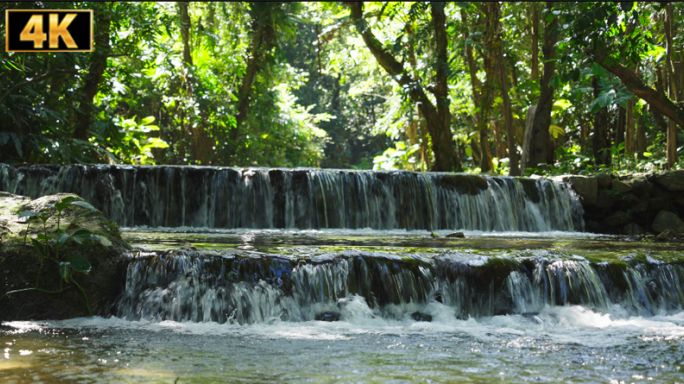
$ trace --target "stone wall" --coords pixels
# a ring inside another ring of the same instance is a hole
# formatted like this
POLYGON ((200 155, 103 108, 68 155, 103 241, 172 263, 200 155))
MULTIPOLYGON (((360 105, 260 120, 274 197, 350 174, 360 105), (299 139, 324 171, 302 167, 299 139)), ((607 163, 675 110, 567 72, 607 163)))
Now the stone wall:
POLYGON ((560 176, 556 180, 568 183, 578 195, 585 211, 584 217, 587 231, 597 233, 633 235, 640 235, 650 233, 667 237, 684 231, 684 223, 682 219, 684 212, 684 170, 659 173, 634 174, 623 176, 605 173, 591 176, 580 176, 572 175, 560 176))

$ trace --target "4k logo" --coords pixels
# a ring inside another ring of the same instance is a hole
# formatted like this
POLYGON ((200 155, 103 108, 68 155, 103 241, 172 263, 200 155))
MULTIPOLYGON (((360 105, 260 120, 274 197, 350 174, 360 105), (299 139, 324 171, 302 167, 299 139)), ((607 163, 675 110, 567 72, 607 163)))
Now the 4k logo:
POLYGON ((6 52, 93 52, 93 10, 6 10, 6 52))

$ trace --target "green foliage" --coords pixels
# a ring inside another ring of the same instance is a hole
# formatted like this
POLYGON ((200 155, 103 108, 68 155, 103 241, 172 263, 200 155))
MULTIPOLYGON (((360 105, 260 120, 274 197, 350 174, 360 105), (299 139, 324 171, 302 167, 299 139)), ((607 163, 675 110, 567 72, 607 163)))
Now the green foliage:
POLYGON ((57 212, 57 226, 52 232, 47 230, 47 221, 52 217, 44 213, 38 213, 30 211, 24 211, 19 214, 19 219, 26 218, 25 222, 27 226, 24 239, 24 245, 27 246, 27 238, 31 222, 41 222, 43 226, 43 233, 38 233, 35 238, 31 238, 31 246, 39 257, 39 267, 35 287, 9 291, 0 295, 0 299, 11 294, 27 291, 37 291, 55 294, 60 293, 69 288, 72 284, 81 292, 85 300, 88 313, 92 316, 87 294, 73 277, 73 271, 86 274, 91 271, 91 264, 87 259, 79 255, 68 254, 60 256, 60 251, 72 240, 80 245, 87 239, 98 241, 100 239, 87 229, 81 228, 69 235, 59 227, 63 211, 72 206, 82 207, 92 212, 99 212, 92 205, 73 196, 68 196, 53 205, 57 212), (58 290, 51 291, 40 288, 40 280, 44 260, 56 264, 60 279, 60 286, 58 290), (69 284, 69 286, 63 287, 62 282, 69 284))
MULTIPOLYGON (((428 170, 433 156, 424 118, 408 93, 420 87, 434 104, 435 69, 442 68, 447 74, 452 137, 468 173, 479 171, 477 147, 479 106, 475 105, 465 49, 472 48, 477 83, 484 83, 486 57, 483 3, 446 3, 447 63, 437 63, 430 5, 426 3, 364 3, 364 16, 383 48, 399 60, 414 82, 401 88, 384 71, 350 21, 349 9, 341 3, 188 3, 188 61, 184 54, 183 28, 177 3, 8 2, 0 4, 0 34, 5 34, 5 8, 94 9, 96 20, 95 52, 89 53, 0 53, 0 163, 103 163, 366 168, 428 170), (247 93, 241 87, 249 69, 256 71, 247 93), (84 96, 94 80, 97 88, 91 102, 84 96), (248 103, 245 114, 238 123, 240 105, 248 103), (261 59, 250 67, 250 57, 257 53, 261 59), (97 63, 103 63, 101 77, 96 74, 97 63), (86 120, 85 135, 76 134, 86 120)), ((642 103, 635 106, 635 120, 642 117, 648 157, 635 160, 621 149, 617 123, 620 108, 635 98, 618 79, 592 60, 591 51, 608 51, 609 59, 635 69, 650 87, 656 87, 655 67, 665 64, 667 53, 664 34, 665 6, 658 3, 587 3, 554 3, 551 11, 542 10, 539 34, 548 19, 558 18, 557 66, 553 79, 554 99, 550 128, 556 160, 540 172, 597 172, 592 163, 593 127, 597 111, 607 112, 615 168, 626 169, 658 169, 663 163, 665 137, 655 112, 642 103)), ((540 81, 531 78, 532 3, 501 3, 504 60, 519 158, 528 109, 540 98, 540 81)), ((493 109, 485 119, 490 141, 486 144, 496 160, 498 174, 508 174, 507 155, 497 154, 498 140, 507 141, 506 131, 495 135, 495 123, 504 127, 503 101, 497 79, 490 91, 493 109)), ((673 43, 676 48, 683 44, 684 6, 674 3, 673 43)))

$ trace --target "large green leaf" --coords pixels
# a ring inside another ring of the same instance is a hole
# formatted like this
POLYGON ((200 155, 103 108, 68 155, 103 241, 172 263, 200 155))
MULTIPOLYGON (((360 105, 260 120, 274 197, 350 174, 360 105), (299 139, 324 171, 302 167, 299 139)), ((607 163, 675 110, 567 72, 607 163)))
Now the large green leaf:
POLYGON ((69 282, 70 270, 70 263, 68 262, 60 262, 59 265, 59 272, 61 277, 67 282, 69 282))
POLYGON ((89 238, 91 238, 92 233, 88 230, 86 229, 80 229, 71 235, 72 237, 76 242, 80 244, 81 243, 85 240, 89 238))
POLYGON ((81 256, 75 255, 71 255, 67 257, 67 261, 70 265, 73 270, 83 273, 87 273, 91 270, 91 265, 88 260, 81 256))
POLYGON ((55 204, 55 208, 60 212, 62 211, 70 205, 70 203, 77 199, 73 196, 67 196, 55 204))
POLYGON ((84 201, 74 201, 70 204, 73 205, 79 206, 93 211, 98 211, 97 208, 96 208, 89 203, 84 201))

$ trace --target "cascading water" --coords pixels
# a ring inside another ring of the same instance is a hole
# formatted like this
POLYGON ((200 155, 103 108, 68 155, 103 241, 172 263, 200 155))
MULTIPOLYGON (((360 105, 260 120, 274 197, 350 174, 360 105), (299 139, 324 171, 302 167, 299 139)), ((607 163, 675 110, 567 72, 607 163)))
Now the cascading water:
POLYGON ((77 193, 122 226, 234 228, 358 228, 391 229, 511 231, 580 231, 584 230, 583 211, 576 197, 565 185, 544 179, 534 179, 400 171, 390 172, 302 169, 243 169, 212 167, 172 166, 147 167, 143 166, 38 166, 16 167, 0 164, 0 189, 7 192, 34 197, 63 192, 77 193))
POLYGON ((350 299, 359 297, 377 316, 400 319, 407 314, 423 311, 432 302, 440 302, 452 309, 456 318, 478 317, 511 314, 537 314, 546 306, 579 305, 609 314, 614 303, 636 315, 651 315, 683 310, 684 302, 684 265, 630 260, 616 264, 594 263, 581 259, 551 259, 540 256, 520 259, 494 257, 465 259, 460 255, 448 254, 429 258, 412 255, 399 256, 385 253, 349 251, 306 259, 253 253, 180 250, 135 255, 128 268, 125 292, 118 305, 118 316, 133 320, 257 323, 272 321, 307 321, 330 316, 345 318, 345 307, 350 299))
POLYGON ((137 247, 129 256, 124 286, 110 318, 87 318, 42 322, 8 322, 0 324, 4 353, 0 361, 0 379, 3 383, 75 381, 90 379, 117 382, 386 382, 681 382, 684 350, 684 260, 678 245, 615 241, 571 232, 583 230, 582 207, 566 185, 540 179, 444 174, 296 169, 243 169, 208 167, 67 166, 0 166, 0 190, 33 197, 60 192, 76 192, 124 227, 123 238, 137 247), (455 229, 465 232, 466 239, 443 237, 455 229), (442 236, 429 237, 430 229, 442 236))

